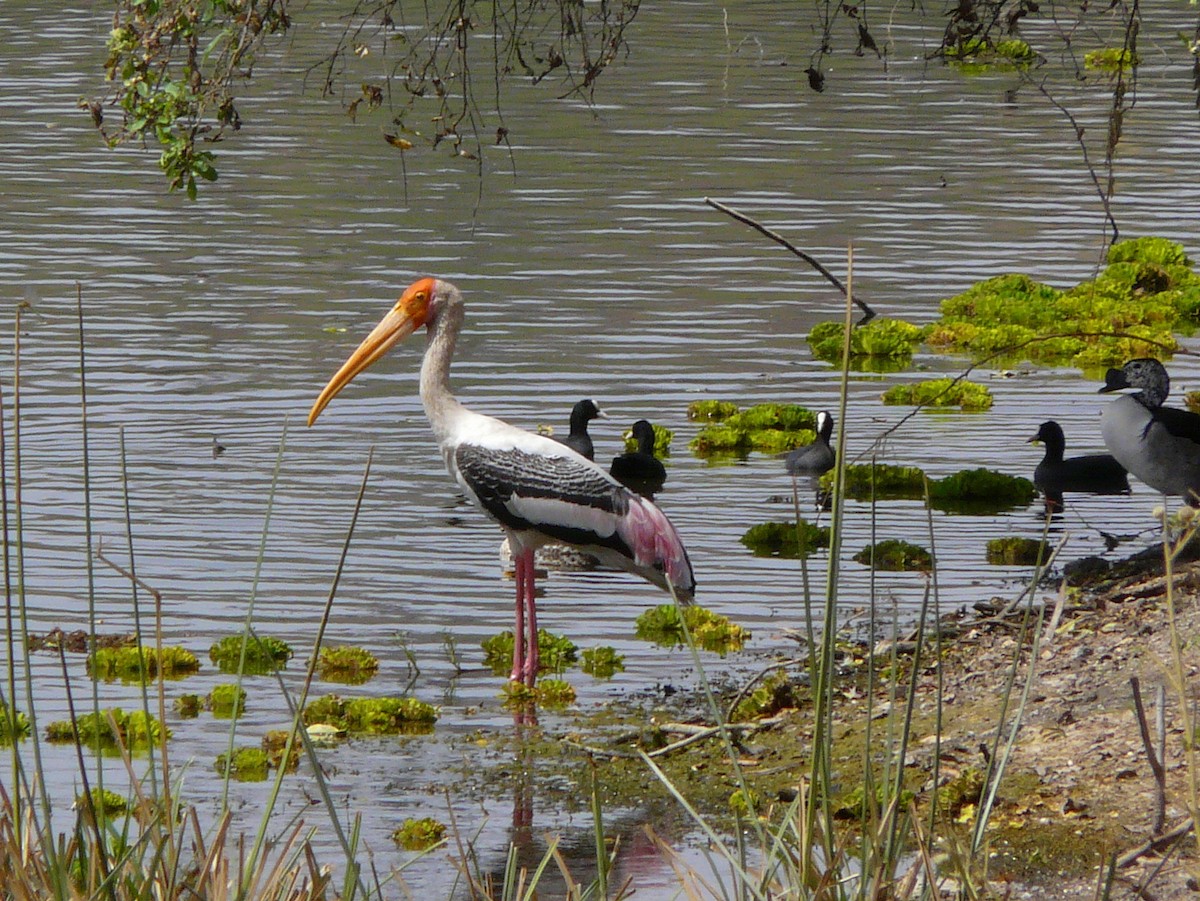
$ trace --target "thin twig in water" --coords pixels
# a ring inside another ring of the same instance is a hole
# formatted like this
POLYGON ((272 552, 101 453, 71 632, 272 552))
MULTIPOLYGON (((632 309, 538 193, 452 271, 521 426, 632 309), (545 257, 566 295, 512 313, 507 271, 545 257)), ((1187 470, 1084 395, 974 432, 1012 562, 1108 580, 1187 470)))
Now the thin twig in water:
MULTIPOLYGON (((815 258, 798 248, 781 235, 754 220, 748 216, 733 209, 724 204, 706 197, 703 201, 708 205, 753 228, 790 251, 814 268, 841 292, 843 296, 847 296, 847 287, 840 280, 815 258)), ((864 315, 857 325, 864 325, 876 316, 874 310, 856 296, 851 296, 852 302, 863 311, 864 315)))

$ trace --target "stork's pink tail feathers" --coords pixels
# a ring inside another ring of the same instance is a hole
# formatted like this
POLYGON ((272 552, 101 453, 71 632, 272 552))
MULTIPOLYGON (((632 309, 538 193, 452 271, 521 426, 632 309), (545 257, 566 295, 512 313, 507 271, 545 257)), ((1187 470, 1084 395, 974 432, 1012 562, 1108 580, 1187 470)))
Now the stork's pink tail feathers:
POLYGON ((633 562, 644 577, 666 589, 668 581, 680 600, 690 600, 694 595, 695 581, 689 558, 677 531, 663 512, 651 501, 635 495, 630 503, 628 512, 618 526, 618 532, 634 555, 633 562))

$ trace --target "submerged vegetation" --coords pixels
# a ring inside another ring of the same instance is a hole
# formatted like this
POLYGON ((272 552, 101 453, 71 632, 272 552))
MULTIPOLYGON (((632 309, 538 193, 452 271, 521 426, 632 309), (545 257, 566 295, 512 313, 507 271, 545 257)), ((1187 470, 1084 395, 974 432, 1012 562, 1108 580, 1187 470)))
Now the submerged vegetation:
POLYGON ((87 660, 87 672, 94 677, 107 680, 118 679, 129 682, 134 682, 161 677, 175 679, 183 678, 198 671, 201 665, 193 653, 181 647, 168 646, 160 649, 143 646, 129 647, 99 647, 87 660))
POLYGON ((933 566, 932 556, 926 549, 901 539, 888 539, 866 547, 854 555, 853 559, 859 563, 877 570, 888 571, 930 571, 933 566))
MULTIPOLYGON (((843 486, 844 494, 847 498, 863 501, 875 500, 924 499, 927 481, 924 471, 918 467, 878 463, 849 465, 845 467, 843 486)), ((821 477, 820 484, 824 490, 831 490, 834 484, 835 472, 828 472, 821 477)))
MULTIPOLYGON (((539 672, 561 674, 575 664, 578 658, 579 647, 565 636, 539 628, 538 633, 539 661, 539 672)), ((490 668, 498 676, 506 676, 512 669, 515 645, 513 632, 508 629, 480 642, 484 655, 484 665, 490 668)))
POLYGON ((733 403, 717 401, 703 401, 689 407, 689 416, 709 423, 692 440, 689 445, 693 453, 701 457, 728 454, 747 454, 752 451, 767 453, 780 453, 811 443, 815 438, 816 414, 807 408, 796 404, 766 403, 739 410, 733 403))
POLYGON ((829 548, 830 532, 829 527, 819 527, 802 519, 798 522, 765 522, 753 526, 744 533, 740 540, 755 556, 799 559, 807 556, 817 549, 829 548))
POLYGON ((748 630, 730 621, 727 617, 698 605, 680 607, 673 604, 663 604, 645 611, 637 618, 636 637, 664 647, 681 647, 687 645, 689 635, 697 647, 725 656, 729 652, 740 651, 751 636, 748 630))
POLYGON ((986 548, 986 559, 989 564, 1014 566, 1023 565, 1034 566, 1044 564, 1048 551, 1045 541, 1015 536, 988 540, 986 548))
POLYGON ((363 684, 368 681, 378 672, 379 662, 375 655, 363 648, 352 646, 322 646, 318 659, 317 669, 320 679, 354 685, 363 684))
POLYGON ((285 666, 294 653, 285 641, 274 637, 253 635, 233 635, 221 639, 212 645, 209 652, 211 659, 222 673, 267 674, 285 666))
POLYGON ((960 379, 942 378, 910 384, 895 385, 882 394, 882 402, 886 405, 909 405, 927 407, 959 407, 965 411, 982 411, 990 409, 993 403, 992 394, 986 386, 960 379))
POLYGON ((351 734, 386 734, 419 733, 431 731, 438 717, 436 707, 411 697, 344 698, 331 694, 309 702, 303 710, 303 721, 306 726, 316 724, 332 726, 336 729, 351 734))

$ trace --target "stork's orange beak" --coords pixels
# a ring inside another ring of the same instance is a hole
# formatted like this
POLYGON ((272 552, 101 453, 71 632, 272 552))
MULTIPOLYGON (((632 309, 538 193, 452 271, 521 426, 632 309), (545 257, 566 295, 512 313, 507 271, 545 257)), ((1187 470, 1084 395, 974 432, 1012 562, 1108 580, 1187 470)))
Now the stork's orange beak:
POLYGON ((400 340, 410 335, 427 320, 429 303, 432 293, 432 279, 423 279, 409 288, 395 305, 363 341, 331 379, 322 391, 310 411, 307 422, 310 427, 329 403, 353 378, 373 364, 383 356, 400 340))

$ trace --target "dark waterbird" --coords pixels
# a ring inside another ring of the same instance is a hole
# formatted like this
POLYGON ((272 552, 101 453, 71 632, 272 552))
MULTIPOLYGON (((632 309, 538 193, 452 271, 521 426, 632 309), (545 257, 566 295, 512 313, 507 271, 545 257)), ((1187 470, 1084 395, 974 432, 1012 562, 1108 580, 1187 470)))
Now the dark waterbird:
POLYGON ((621 483, 644 496, 651 497, 662 488, 667 476, 665 466, 654 454, 655 442, 655 434, 652 424, 644 418, 635 422, 630 429, 637 446, 635 451, 624 453, 614 458, 610 466, 610 474, 621 483))
POLYGON ((534 549, 558 541, 581 548, 607 564, 638 575, 686 600, 694 594, 695 583, 688 555, 673 525, 653 503, 624 487, 593 462, 563 444, 467 409, 452 394, 448 378, 456 342, 465 317, 463 297, 454 284, 426 277, 412 284, 321 391, 308 416, 310 427, 333 398, 361 372, 384 356, 396 343, 424 325, 427 329, 427 344, 420 372, 420 395, 433 432, 451 475, 470 500, 501 526, 509 540, 515 563, 516 603, 512 680, 533 686, 539 667, 536 615, 534 549))
POLYGON ((1125 468, 1110 454, 1090 454, 1063 459, 1066 444, 1064 432, 1057 422, 1050 420, 1042 423, 1035 435, 1028 439, 1029 443, 1039 442, 1044 445, 1045 455, 1034 471, 1034 484, 1047 496, 1061 495, 1065 491, 1104 494, 1126 493, 1130 490, 1125 468))
POLYGON ((818 413, 816 423, 817 435, 813 443, 793 450, 786 455, 785 462, 788 473, 795 475, 818 476, 831 469, 835 465, 836 455, 830 443, 835 422, 830 414, 825 411, 818 413))
POLYGON ((570 416, 570 430, 568 435, 562 438, 554 439, 578 452, 589 460, 594 460, 594 447, 592 439, 588 432, 588 425, 590 421, 597 418, 606 417, 605 413, 598 407, 592 399, 585 399, 575 403, 570 416))

